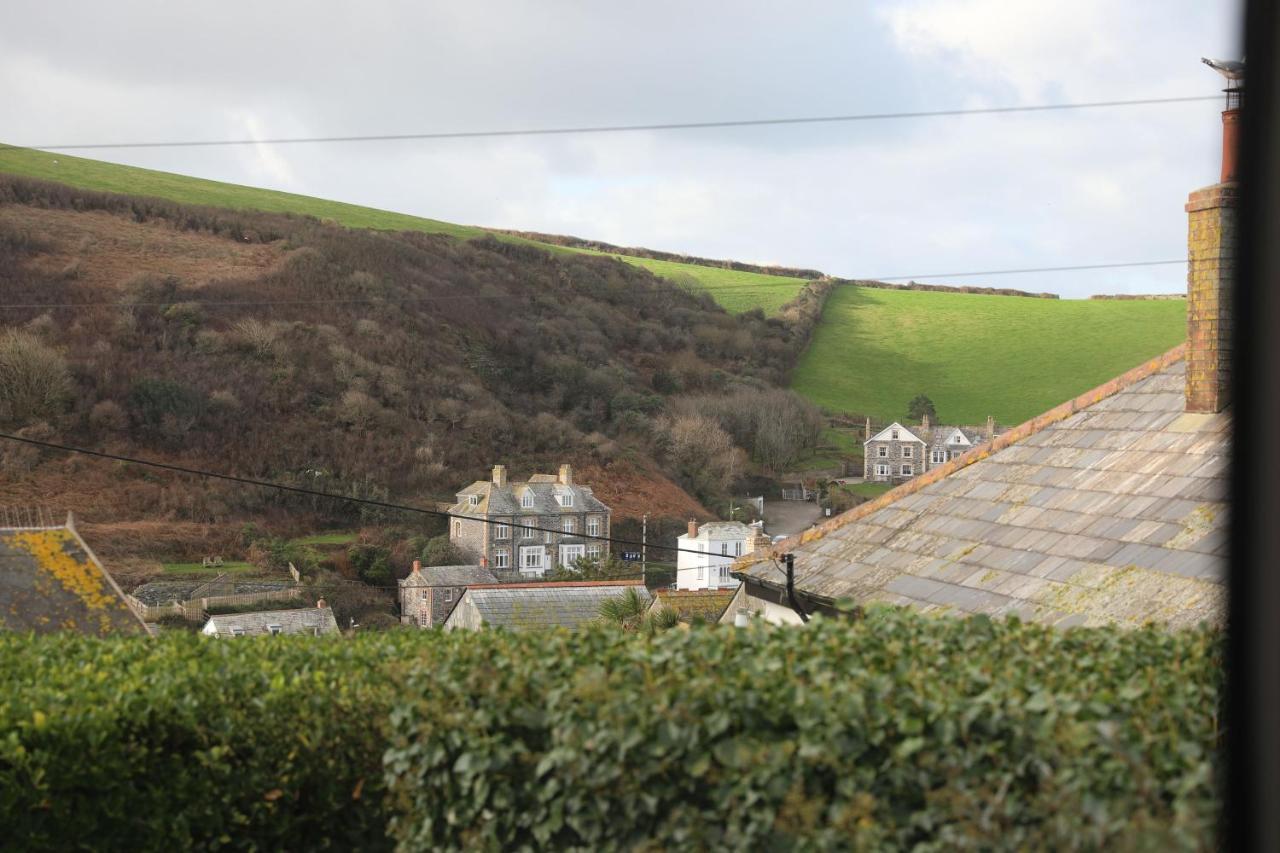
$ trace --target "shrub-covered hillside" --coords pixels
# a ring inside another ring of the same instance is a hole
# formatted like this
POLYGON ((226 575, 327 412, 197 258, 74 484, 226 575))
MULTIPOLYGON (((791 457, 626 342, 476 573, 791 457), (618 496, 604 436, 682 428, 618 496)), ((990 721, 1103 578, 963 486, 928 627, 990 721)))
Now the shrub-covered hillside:
MULTIPOLYGON (((168 459, 354 495, 439 499, 503 461, 518 475, 562 461, 604 465, 622 460, 641 470, 663 469, 709 500, 727 483, 694 481, 680 472, 705 474, 708 420, 667 416, 670 396, 773 388, 783 380, 817 314, 807 293, 782 318, 728 314, 711 300, 612 259, 550 253, 486 236, 466 242, 440 235, 350 230, 302 217, 202 208, 0 175, 0 427, 71 443, 168 459)), ((75 509, 94 522, 148 518, 217 524, 281 507, 323 513, 325 507, 221 484, 196 483, 4 446, 0 503, 33 503, 75 509)), ((728 461, 737 446, 752 451, 753 432, 735 427, 714 450, 728 461)))
POLYGON ((0 824, 27 849, 271 849, 556 850, 715 849, 790 850, 1212 850, 1220 780, 1222 640, 1215 630, 1055 629, 1008 620, 929 618, 901 610, 874 610, 859 623, 816 620, 805 628, 695 628, 646 638, 611 628, 539 634, 400 631, 343 638, 269 637, 220 640, 188 636, 103 640, 67 635, 31 638, 0 634, 0 673, 8 686, 0 704, 0 824))

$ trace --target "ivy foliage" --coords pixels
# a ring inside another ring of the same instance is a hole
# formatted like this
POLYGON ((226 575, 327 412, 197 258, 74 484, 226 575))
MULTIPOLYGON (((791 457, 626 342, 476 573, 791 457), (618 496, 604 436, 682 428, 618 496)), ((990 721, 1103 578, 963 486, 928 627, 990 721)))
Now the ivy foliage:
POLYGON ((189 636, 119 639, 0 636, 0 824, 27 849, 599 849, 1204 849, 1215 845, 1223 642, 1216 630, 1052 629, 1010 621, 940 619, 875 608, 855 624, 816 619, 803 629, 699 627, 649 637, 604 625, 576 633, 395 631, 338 638, 270 637, 223 640, 189 636))

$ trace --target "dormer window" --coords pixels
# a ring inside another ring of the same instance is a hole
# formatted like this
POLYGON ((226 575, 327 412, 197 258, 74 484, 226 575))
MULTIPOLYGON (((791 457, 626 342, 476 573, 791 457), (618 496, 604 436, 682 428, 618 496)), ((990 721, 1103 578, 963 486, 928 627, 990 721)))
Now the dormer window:
POLYGON ((560 506, 564 508, 570 508, 574 505, 572 493, 557 495, 557 500, 560 506))
POLYGON ((478 506, 480 499, 480 495, 469 495, 468 498, 468 502, 470 506, 478 506))
POLYGON ((522 494, 521 503, 522 508, 530 508, 534 506, 534 494, 530 491, 526 491, 522 494))

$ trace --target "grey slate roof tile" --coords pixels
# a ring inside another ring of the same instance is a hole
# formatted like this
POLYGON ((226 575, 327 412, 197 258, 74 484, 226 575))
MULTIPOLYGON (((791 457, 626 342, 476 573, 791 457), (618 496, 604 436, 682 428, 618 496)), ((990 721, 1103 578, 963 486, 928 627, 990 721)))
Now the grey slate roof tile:
POLYGON ((819 563, 822 569, 800 585, 818 596, 906 602, 931 610, 1018 614, 1051 624, 1138 624, 1153 619, 1179 625, 1222 620, 1229 416, 1188 415, 1182 409, 1185 366, 1178 360, 1147 377, 962 469, 854 522, 793 548, 799 565, 819 563))

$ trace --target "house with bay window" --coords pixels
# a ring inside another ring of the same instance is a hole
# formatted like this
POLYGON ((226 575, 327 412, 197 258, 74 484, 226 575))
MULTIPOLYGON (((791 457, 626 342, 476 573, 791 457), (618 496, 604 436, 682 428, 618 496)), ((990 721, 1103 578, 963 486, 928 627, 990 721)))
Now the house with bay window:
POLYGON ((450 541, 474 562, 496 573, 515 572, 535 578, 560 565, 569 566, 578 558, 602 558, 608 555, 608 542, 590 537, 609 537, 611 510, 593 495, 591 488, 574 482, 572 466, 561 464, 559 474, 534 474, 524 481, 509 481, 505 465, 495 465, 489 481, 477 481, 456 494, 457 502, 450 507, 450 541))

